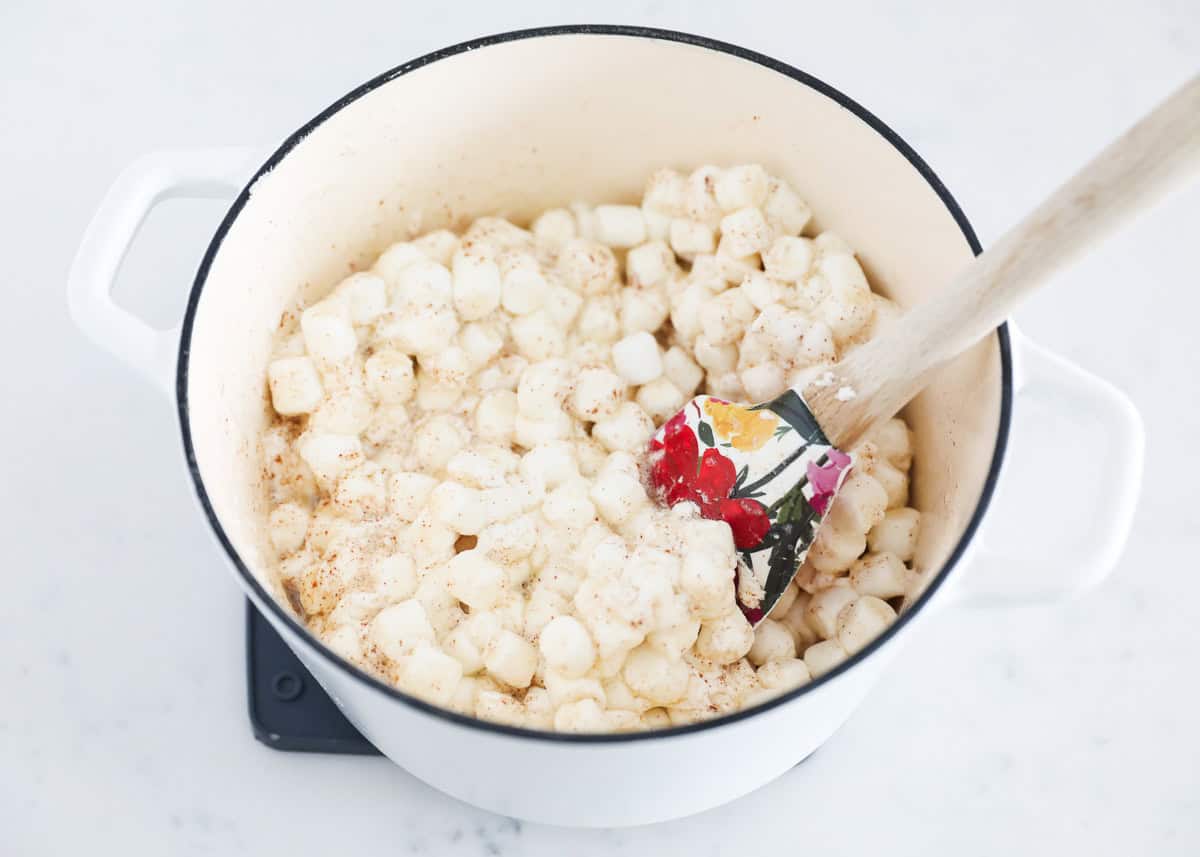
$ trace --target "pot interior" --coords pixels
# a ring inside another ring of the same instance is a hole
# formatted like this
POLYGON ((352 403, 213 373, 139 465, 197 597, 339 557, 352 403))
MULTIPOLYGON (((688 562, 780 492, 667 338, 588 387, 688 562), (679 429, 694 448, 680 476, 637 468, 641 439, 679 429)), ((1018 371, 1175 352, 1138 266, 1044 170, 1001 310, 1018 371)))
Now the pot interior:
MULTIPOLYGON (((350 272, 368 265, 388 243, 497 212, 523 223, 539 211, 573 201, 634 201, 654 168, 757 162, 791 182, 813 209, 817 228, 838 231, 856 251, 875 288, 907 307, 927 297, 973 257, 967 237, 932 182, 881 132, 818 88, 751 59, 690 43, 625 34, 569 33, 503 41, 445 56, 369 87, 289 143, 235 206, 206 275, 198 278, 190 340, 185 327, 186 413, 199 477, 221 526, 243 563, 268 589, 265 494, 260 479, 258 436, 270 419, 264 375, 271 342, 284 308, 320 296, 350 272)), ((925 583, 935 577, 962 538, 981 498, 997 444, 1002 398, 1002 361, 999 340, 993 335, 943 369, 906 413, 917 437, 912 501, 924 514, 916 564, 925 583)))

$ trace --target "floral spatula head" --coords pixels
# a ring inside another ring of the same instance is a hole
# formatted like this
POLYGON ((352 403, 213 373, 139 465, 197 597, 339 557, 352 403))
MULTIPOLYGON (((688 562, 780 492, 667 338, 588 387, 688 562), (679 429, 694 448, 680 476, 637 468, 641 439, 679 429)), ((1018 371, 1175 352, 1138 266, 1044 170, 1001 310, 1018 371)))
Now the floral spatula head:
POLYGON ((738 601, 751 623, 760 621, 784 592, 798 568, 851 464, 851 458, 831 445, 796 392, 790 390, 773 401, 749 408, 708 396, 697 397, 663 426, 651 441, 648 477, 653 491, 668 507, 684 501, 696 504, 702 516, 728 522, 740 557, 737 586, 738 601))
POLYGON ((1124 134, 970 264, 949 285, 831 367, 821 377, 759 406, 742 406, 701 395, 660 428, 651 442, 648 458, 650 487, 667 504, 695 502, 703 516, 728 522, 741 557, 737 592, 742 609, 753 623, 764 618, 790 583, 852 462, 840 449, 851 449, 869 429, 894 415, 928 383, 934 370, 992 332, 1026 296, 1113 231, 1200 171, 1200 77, 1195 77, 1124 134))

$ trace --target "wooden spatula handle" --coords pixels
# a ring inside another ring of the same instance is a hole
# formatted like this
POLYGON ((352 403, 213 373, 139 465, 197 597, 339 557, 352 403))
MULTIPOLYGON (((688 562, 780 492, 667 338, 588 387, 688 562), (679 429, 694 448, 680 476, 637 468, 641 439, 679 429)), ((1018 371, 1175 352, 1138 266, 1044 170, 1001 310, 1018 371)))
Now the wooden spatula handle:
POLYGON ((833 368, 834 384, 809 385, 802 394, 828 437, 837 447, 848 448, 875 424, 896 414, 925 384, 932 370, 965 350, 995 329, 1025 297, 1114 230, 1157 202, 1171 188, 1180 186, 1200 169, 1200 75, 1190 81, 1105 150, 975 260, 942 291, 910 311, 879 336, 859 348, 833 368))

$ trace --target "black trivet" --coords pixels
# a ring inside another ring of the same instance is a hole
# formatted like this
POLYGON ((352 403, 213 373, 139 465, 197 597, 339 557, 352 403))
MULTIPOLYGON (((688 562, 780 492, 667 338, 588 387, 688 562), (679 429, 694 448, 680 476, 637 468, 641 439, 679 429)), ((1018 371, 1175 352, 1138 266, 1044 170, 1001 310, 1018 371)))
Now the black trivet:
POLYGON ((266 746, 283 751, 370 755, 379 755, 378 750, 352 726, 316 681, 252 604, 247 601, 247 662, 249 715, 255 737, 266 746))

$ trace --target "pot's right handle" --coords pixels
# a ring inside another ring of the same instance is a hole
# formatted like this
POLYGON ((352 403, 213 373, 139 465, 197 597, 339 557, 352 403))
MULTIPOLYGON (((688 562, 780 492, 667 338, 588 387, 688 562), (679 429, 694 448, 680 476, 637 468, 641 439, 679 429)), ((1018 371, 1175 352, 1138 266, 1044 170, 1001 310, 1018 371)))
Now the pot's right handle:
POLYGON ((1017 373, 1018 418, 1014 423, 1003 471, 978 548, 955 592, 960 602, 975 605, 1018 605, 1053 601, 1077 596, 1102 581, 1114 568, 1127 540, 1141 486, 1145 441, 1141 416, 1127 396, 1106 382, 1029 340, 1013 327, 1012 331, 1017 373))
POLYGON ((112 290, 119 267, 146 216, 161 201, 175 197, 204 198, 228 198, 239 192, 249 175, 259 150, 241 146, 208 149, 164 151, 145 155, 126 168, 114 182, 88 226, 69 273, 67 295, 70 314, 75 323, 91 341, 129 365, 169 396, 173 392, 173 356, 178 342, 178 330, 159 331, 113 301, 112 290))

